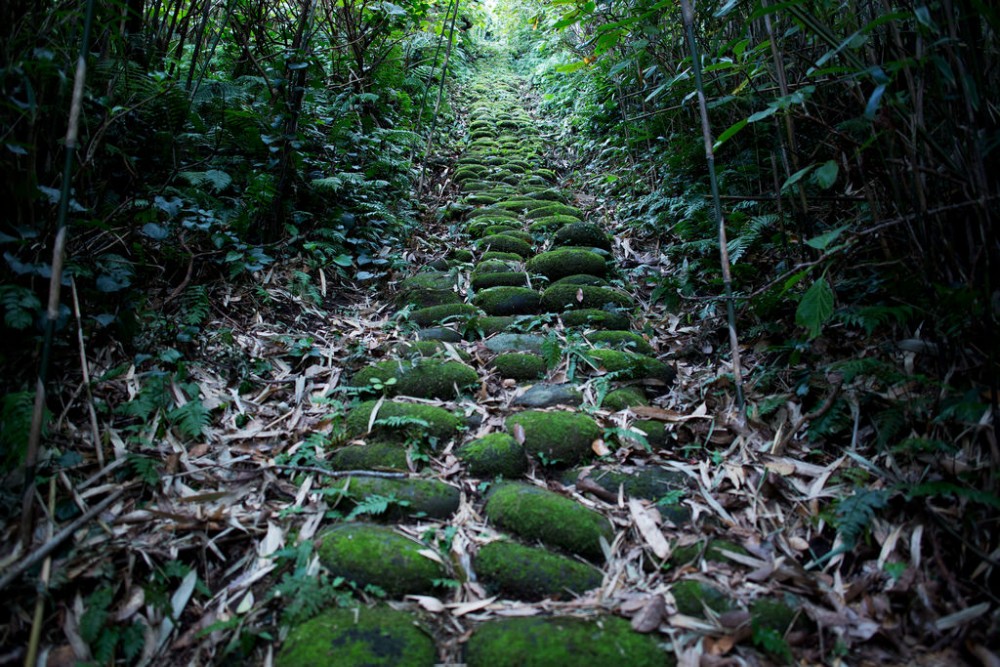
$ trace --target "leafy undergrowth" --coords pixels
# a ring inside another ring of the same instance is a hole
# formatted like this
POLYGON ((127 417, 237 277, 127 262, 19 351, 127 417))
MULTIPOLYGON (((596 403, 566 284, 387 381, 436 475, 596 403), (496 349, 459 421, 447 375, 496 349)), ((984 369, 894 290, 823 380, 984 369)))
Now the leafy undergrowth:
MULTIPOLYGON (((664 304, 662 283, 680 280, 687 268, 640 230, 622 225, 615 237, 615 257, 636 278, 649 344, 679 372, 675 385, 649 406, 618 413, 594 408, 607 430, 595 448, 603 463, 660 467, 685 474, 687 488, 648 504, 579 484, 574 489, 547 482, 610 518, 615 528, 601 588, 568 602, 515 603, 491 597, 476 581, 447 580, 442 594, 392 604, 423 610, 441 640, 443 662, 461 661, 459 638, 490 617, 608 610, 630 617, 637 631, 658 632, 682 664, 903 663, 915 656, 948 664, 996 659, 996 496, 987 492, 995 443, 981 396, 955 395, 915 343, 901 347, 893 329, 863 336, 843 324, 809 341, 771 344, 763 331, 742 351, 749 377, 747 417, 737 408, 721 320, 696 299, 664 304), (732 610, 680 613, 675 583, 694 578, 718 586, 732 598, 732 610), (796 615, 778 627, 757 623, 748 610, 760 599, 787 600, 796 615), (645 446, 629 428, 636 415, 664 423, 670 445, 659 450, 645 446), (677 563, 669 555, 713 539, 727 544, 677 563), (690 511, 692 519, 675 524, 664 517, 677 505, 690 511)), ((343 416, 358 400, 380 396, 384 386, 348 390, 344 378, 411 336, 414 326, 391 307, 383 291, 363 291, 329 283, 322 271, 280 264, 258 275, 252 289, 206 292, 204 309, 190 347, 122 364, 122 352, 112 342, 84 349, 94 385, 69 399, 55 418, 41 492, 49 519, 40 529, 54 532, 96 507, 103 507, 26 575, 4 583, 8 597, 5 646, 27 643, 36 581, 48 582, 42 641, 51 664, 152 660, 159 664, 269 663, 286 625, 347 599, 378 600, 378 588, 359 589, 323 574, 310 541, 330 518, 381 513, 399 502, 383 497, 346 509, 334 475, 326 466, 331 449, 344 442, 343 416), (98 440, 108 461, 94 453, 98 440)), ((466 567, 476 546, 496 537, 479 513, 484 486, 465 477, 452 446, 428 452, 414 449, 444 481, 462 487, 463 502, 451 521, 416 520, 400 528, 466 567)), ((448 406, 478 418, 469 438, 501 429, 516 387, 485 370, 478 343, 464 344, 483 382, 479 390, 448 406)), ((428 215, 421 237, 397 264, 419 267, 441 258, 452 242, 449 224, 428 215)), ((573 375, 576 340, 555 327, 550 381, 573 375)), ((4 543, 17 542, 16 500, 5 495, 4 543)), ((592 216, 615 220, 613 200, 579 197, 592 216)), ((583 385, 587 405, 597 405, 607 386, 599 375, 583 385)), ((449 200, 449 183, 441 179, 431 209, 449 200)), ((5 558, 5 574, 24 561, 22 554, 5 558)), ((795 313, 772 320, 792 330, 795 313)), ((66 385, 80 386, 78 372, 65 372, 66 385)), ((24 401, 4 409, 24 414, 24 401)), ((529 477, 543 484, 544 466, 529 477)))

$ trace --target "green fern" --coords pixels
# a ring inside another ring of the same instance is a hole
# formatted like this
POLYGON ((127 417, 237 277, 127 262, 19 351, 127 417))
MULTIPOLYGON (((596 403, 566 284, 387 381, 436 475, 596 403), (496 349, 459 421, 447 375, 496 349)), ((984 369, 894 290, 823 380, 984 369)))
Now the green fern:
POLYGON ((181 435, 189 439, 200 438, 209 424, 210 414, 208 410, 200 400, 196 398, 183 405, 170 411, 167 415, 168 421, 176 427, 181 435))
MULTIPOLYGON (((31 391, 21 391, 4 395, 0 412, 0 461, 3 469, 10 469, 15 467, 23 461, 27 450, 35 393, 31 391)), ((47 424, 49 420, 45 419, 42 424, 47 424)))
POLYGON ((893 324, 902 325, 912 316, 912 308, 908 306, 850 306, 839 310, 835 313, 834 318, 850 326, 863 329, 867 335, 872 335, 876 329, 893 324))
POLYGON ((853 548, 859 538, 868 528, 877 511, 888 505, 889 493, 884 490, 865 489, 857 491, 851 496, 840 500, 837 506, 834 519, 834 524, 845 545, 849 549, 853 548))
POLYGON ((32 290, 14 285, 2 285, 0 289, 0 302, 3 306, 4 312, 4 322, 10 328, 18 330, 24 330, 30 327, 41 314, 42 306, 40 301, 32 290))
POLYGON ((188 288, 184 293, 182 301, 184 311, 182 317, 185 324, 193 326, 201 325, 207 318, 210 312, 210 302, 206 288, 202 285, 197 285, 188 288))
POLYGON ((387 496, 372 494, 358 501, 346 519, 351 520, 359 516, 366 515, 377 516, 385 514, 391 507, 396 506, 404 507, 410 504, 408 501, 397 499, 393 493, 387 496))

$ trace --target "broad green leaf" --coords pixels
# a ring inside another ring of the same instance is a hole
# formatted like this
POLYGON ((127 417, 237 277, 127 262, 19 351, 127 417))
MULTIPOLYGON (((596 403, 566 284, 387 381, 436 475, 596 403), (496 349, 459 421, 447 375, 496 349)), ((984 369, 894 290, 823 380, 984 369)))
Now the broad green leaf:
POLYGON ((846 230, 849 226, 845 225, 815 237, 806 241, 806 244, 818 250, 824 250, 846 230))
POLYGON ((784 193, 789 188, 803 179, 816 165, 809 165, 793 174, 781 185, 781 192, 784 193))
POLYGON ((748 121, 747 119, 742 119, 725 130, 716 140, 713 150, 717 150, 722 146, 724 142, 735 135, 747 125, 748 121))
POLYGON ((777 110, 777 106, 769 106, 769 107, 759 112, 753 114, 746 119, 748 123, 752 123, 761 120, 765 119, 775 114, 777 110))
POLYGON ((809 333, 810 340, 816 337, 820 334, 822 327, 829 319, 833 313, 834 307, 834 293, 825 277, 820 277, 801 298, 796 313, 796 324, 805 327, 809 333))
POLYGON ((832 187, 836 180, 839 172, 839 166, 833 159, 825 163, 816 169, 814 176, 817 184, 824 190, 832 187))
POLYGON ((353 258, 349 255, 345 254, 341 254, 331 260, 337 265, 343 267, 348 267, 352 266, 353 262, 353 258))

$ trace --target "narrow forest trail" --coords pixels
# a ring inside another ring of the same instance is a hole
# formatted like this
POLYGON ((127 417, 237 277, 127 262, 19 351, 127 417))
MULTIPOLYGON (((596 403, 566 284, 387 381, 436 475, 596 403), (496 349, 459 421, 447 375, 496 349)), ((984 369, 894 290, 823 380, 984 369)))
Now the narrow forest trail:
POLYGON ((448 257, 420 267, 374 310, 409 325, 409 336, 377 352, 385 356, 340 381, 365 400, 347 413, 345 441, 326 462, 346 477, 298 476, 300 502, 318 491, 346 520, 310 522, 303 538, 314 535, 320 562, 330 576, 386 604, 333 608, 293 628, 277 654, 277 665, 594 664, 662 665, 672 662, 679 635, 749 637, 751 608, 755 626, 780 638, 797 622, 799 612, 753 583, 774 570, 770 557, 752 556, 725 524, 736 524, 705 488, 718 483, 719 474, 688 463, 675 447, 674 427, 690 421, 708 426, 704 407, 687 415, 652 404, 669 396, 676 377, 662 329, 650 324, 622 266, 622 248, 582 205, 587 193, 560 186, 540 120, 526 108, 527 85, 506 66, 487 67, 466 90, 468 145, 450 172, 460 191, 446 209, 458 214, 454 237, 431 240, 428 255, 448 257))

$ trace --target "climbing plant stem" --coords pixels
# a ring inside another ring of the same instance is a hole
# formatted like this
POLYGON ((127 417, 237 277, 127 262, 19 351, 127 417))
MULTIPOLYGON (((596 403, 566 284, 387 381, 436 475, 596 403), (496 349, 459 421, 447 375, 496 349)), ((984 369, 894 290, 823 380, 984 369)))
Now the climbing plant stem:
POLYGON ((707 111, 706 99, 703 86, 699 53, 694 34, 694 11, 690 0, 681 0, 683 17, 692 63, 702 128, 714 210, 718 231, 720 259, 723 278, 731 348, 731 354, 737 405, 742 409, 744 402, 739 344, 731 282, 731 271, 727 245, 727 236, 716 175, 712 131, 707 111))

